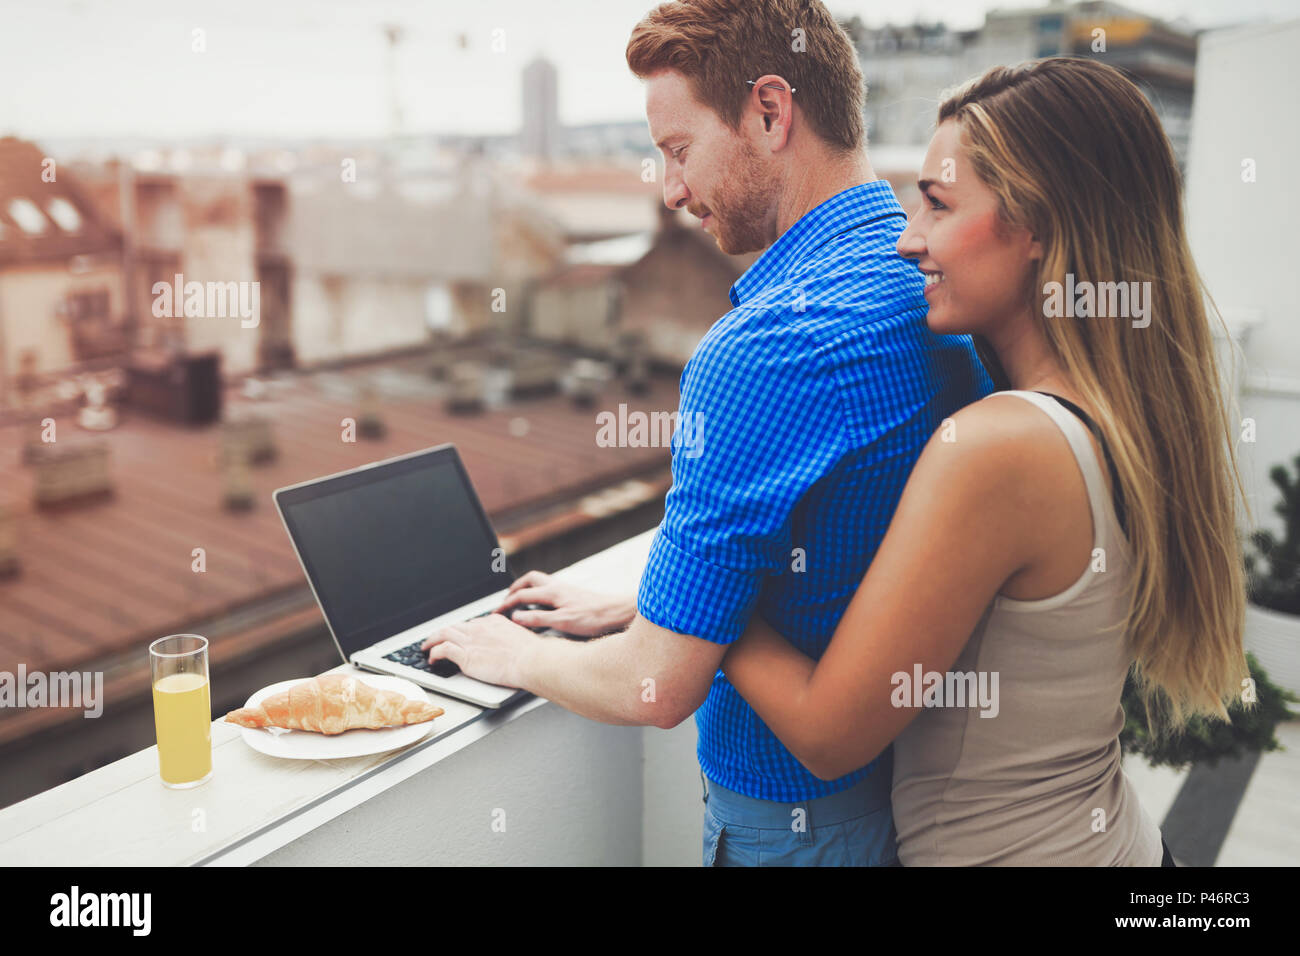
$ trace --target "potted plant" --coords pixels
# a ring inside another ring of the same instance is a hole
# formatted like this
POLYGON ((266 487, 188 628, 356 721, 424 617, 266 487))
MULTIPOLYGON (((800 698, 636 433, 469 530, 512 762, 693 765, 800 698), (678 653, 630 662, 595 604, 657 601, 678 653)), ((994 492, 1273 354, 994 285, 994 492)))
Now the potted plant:
POLYGON ((1277 685, 1295 694, 1300 694, 1300 454, 1294 460, 1298 477, 1292 478, 1285 467, 1277 465, 1270 472, 1271 480, 1281 493, 1281 500, 1273 510, 1283 519, 1283 531, 1280 538, 1267 530, 1256 530, 1250 538, 1254 553, 1245 555, 1250 602, 1247 609, 1245 644, 1277 685))
MULTIPOLYGON (((1280 748, 1274 733, 1277 724, 1292 717, 1287 704, 1300 701, 1300 477, 1293 480, 1282 465, 1271 470, 1270 478, 1283 494, 1276 510, 1284 522, 1282 538, 1262 529, 1249 536, 1253 551, 1245 556, 1248 594, 1244 640, 1247 661, 1255 692, 1255 705, 1247 708, 1238 702, 1229 708, 1231 723, 1194 716, 1180 734, 1172 735, 1151 734, 1145 705, 1131 672, 1122 695, 1126 722, 1119 738, 1123 751, 1143 756, 1152 766, 1184 767, 1199 763, 1215 764, 1220 757, 1237 757, 1248 751, 1267 752, 1280 748)), ((1300 476, 1300 455, 1294 461, 1300 476)), ((1163 698, 1157 695, 1156 704, 1163 706, 1163 698)))
MULTIPOLYGON (((1122 699, 1125 721, 1120 737, 1122 752, 1140 755, 1153 767, 1165 766, 1181 770, 1191 764, 1215 765, 1221 757, 1239 757, 1248 752, 1267 753, 1281 748, 1274 732, 1278 723, 1293 717, 1287 705, 1298 701, 1296 696, 1275 685, 1252 653, 1246 655, 1255 693, 1255 704, 1248 708, 1238 702, 1229 707, 1230 723, 1194 715, 1180 733, 1172 735, 1149 731, 1147 710, 1131 671, 1124 687, 1122 699)), ((1158 708, 1165 700, 1157 695, 1158 708)))

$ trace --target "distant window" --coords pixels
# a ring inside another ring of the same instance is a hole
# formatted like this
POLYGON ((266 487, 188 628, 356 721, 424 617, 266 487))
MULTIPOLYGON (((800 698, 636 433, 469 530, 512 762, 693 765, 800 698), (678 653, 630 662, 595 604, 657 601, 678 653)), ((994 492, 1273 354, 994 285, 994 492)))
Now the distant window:
POLYGON ((107 289, 69 294, 67 301, 67 315, 75 322, 91 321, 105 318, 109 315, 110 299, 107 289))
POLYGON ((47 221, 45 216, 35 204, 28 199, 19 197, 11 201, 8 207, 9 214, 23 231, 31 235, 39 235, 45 232, 47 227, 47 221))
POLYGON ((78 232, 82 227, 82 217, 74 205, 63 197, 56 197, 47 204, 46 211, 58 226, 66 232, 78 232))

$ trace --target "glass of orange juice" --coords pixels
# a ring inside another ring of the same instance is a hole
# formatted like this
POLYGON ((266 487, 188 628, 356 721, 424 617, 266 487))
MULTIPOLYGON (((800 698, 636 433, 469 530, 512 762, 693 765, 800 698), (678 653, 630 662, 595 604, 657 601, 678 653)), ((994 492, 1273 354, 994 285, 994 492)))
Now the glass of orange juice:
POLYGON ((207 781, 212 774, 211 721, 207 639, 194 634, 179 634, 160 638, 150 645, 153 698, 160 772, 163 785, 178 789, 195 787, 207 781))

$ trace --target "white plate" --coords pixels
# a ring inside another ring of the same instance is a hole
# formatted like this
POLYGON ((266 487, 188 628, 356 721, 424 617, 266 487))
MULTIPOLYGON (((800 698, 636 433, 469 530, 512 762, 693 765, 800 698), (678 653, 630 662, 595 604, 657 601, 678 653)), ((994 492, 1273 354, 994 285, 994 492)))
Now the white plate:
MULTIPOLYGON (((254 749, 271 756, 293 759, 336 759, 371 755, 410 745, 428 735, 444 715, 422 723, 379 729, 355 729, 331 736, 315 732, 275 728, 239 728, 245 742, 254 749)), ((395 676, 367 674, 363 677, 350 674, 374 689, 399 691, 412 700, 427 702, 426 694, 411 681, 395 676)), ((244 706, 254 707, 267 697, 312 678, 301 678, 276 683, 254 693, 244 706)))

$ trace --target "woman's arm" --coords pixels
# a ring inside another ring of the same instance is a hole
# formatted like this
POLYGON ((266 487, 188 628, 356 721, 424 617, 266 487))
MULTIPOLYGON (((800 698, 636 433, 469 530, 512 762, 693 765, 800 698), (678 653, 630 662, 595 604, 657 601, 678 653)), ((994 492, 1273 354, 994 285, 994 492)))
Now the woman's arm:
POLYGON ((954 416, 956 441, 931 438, 910 476, 886 536, 819 663, 797 650, 757 615, 723 660, 724 674, 795 757, 821 779, 835 779, 872 761, 917 714, 913 706, 894 706, 895 673, 947 672, 1003 583, 1028 563, 1037 543, 1033 525, 1044 507, 1059 507, 1060 482, 1054 488, 1042 479, 1054 473, 1043 467, 1042 423, 1053 429, 1051 421, 1030 422, 1032 435, 1022 427, 1026 419, 1005 403, 1018 403, 1041 417, 1023 401, 1009 397, 1001 401, 976 403, 954 416))

